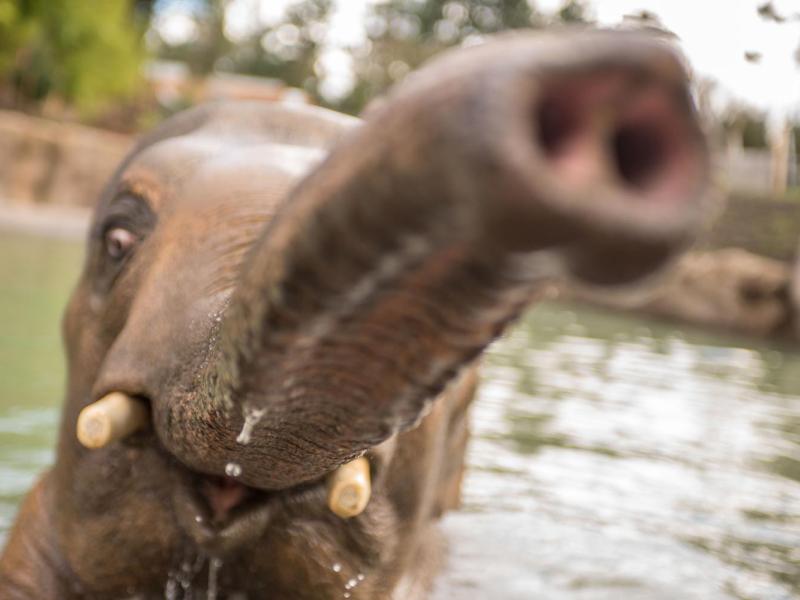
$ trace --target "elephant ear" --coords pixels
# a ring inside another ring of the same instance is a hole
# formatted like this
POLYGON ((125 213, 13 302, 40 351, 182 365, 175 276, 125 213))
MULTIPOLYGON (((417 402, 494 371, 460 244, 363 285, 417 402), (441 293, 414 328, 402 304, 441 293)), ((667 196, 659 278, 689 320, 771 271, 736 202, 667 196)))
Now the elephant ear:
POLYGON ((155 416, 165 446, 192 469, 221 474, 229 460, 242 466, 241 481, 256 488, 281 488, 316 479, 398 431, 412 426, 450 379, 490 343, 555 278, 572 275, 609 285, 631 282, 657 269, 684 247, 703 223, 708 160, 702 136, 693 115, 681 62, 660 42, 628 35, 599 33, 557 38, 514 37, 444 59, 413 77, 335 148, 327 160, 299 184, 252 250, 223 321, 216 355, 196 386, 155 416), (635 157, 606 143, 631 128, 663 150, 650 156, 647 175, 632 186, 619 175, 636 169, 635 157), (564 114, 540 109, 566 93, 587 96, 564 114), (562 57, 547 63, 537 57, 562 57))

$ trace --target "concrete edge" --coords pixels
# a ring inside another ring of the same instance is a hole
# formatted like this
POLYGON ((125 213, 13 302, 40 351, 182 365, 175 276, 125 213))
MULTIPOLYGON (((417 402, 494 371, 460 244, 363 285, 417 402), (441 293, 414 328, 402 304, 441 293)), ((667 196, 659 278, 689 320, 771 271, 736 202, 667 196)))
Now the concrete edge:
POLYGON ((17 203, 0 200, 0 232, 21 233, 26 233, 70 240, 84 240, 87 234, 91 216, 91 210, 87 208, 46 205, 36 205, 17 203))

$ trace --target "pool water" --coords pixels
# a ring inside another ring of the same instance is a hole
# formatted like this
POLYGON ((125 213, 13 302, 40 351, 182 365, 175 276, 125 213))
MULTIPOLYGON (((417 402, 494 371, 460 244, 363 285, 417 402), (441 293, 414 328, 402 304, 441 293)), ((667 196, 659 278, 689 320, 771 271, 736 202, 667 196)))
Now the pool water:
MULTIPOLYGON (((494 345, 485 362, 484 382, 472 413, 474 436, 469 449, 470 470, 465 482, 463 509, 448 515, 443 522, 450 555, 433 595, 434 600, 453 599, 775 599, 800 598, 800 354, 728 337, 678 329, 657 322, 550 304, 533 309, 511 333, 494 345)), ((5 536, 21 498, 39 472, 51 462, 64 376, 59 327, 60 313, 80 268, 81 248, 77 243, 0 232, 0 539, 5 536)))
POLYGON ((77 278, 82 258, 82 246, 74 242, 11 234, 0 230, 0 538, 4 537, 12 521, 17 505, 36 477, 52 460, 60 406, 65 385, 65 373, 60 331, 60 319, 70 291, 77 278))

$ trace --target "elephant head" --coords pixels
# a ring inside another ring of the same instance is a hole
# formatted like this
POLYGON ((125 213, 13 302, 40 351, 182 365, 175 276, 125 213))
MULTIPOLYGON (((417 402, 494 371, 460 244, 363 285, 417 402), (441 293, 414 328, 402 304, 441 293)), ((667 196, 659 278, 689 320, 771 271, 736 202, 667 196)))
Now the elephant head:
POLYGON ((114 176, 94 215, 83 274, 66 312, 64 327, 69 364, 69 385, 55 466, 23 512, 9 548, 23 546, 25 523, 47 513, 46 564, 55 563, 52 586, 80 598, 158 597, 184 573, 202 571, 208 595, 238 590, 252 598, 356 597, 388 597, 423 546, 421 532, 434 515, 424 487, 447 460, 447 419, 434 401, 551 281, 568 278, 592 285, 617 286, 638 281, 666 264, 694 238, 707 210, 708 155, 692 106, 682 62, 664 42, 629 33, 587 32, 509 36, 443 56, 413 75, 366 115, 364 122, 316 108, 248 103, 215 104, 179 114, 142 140, 114 176), (76 442, 76 422, 82 409, 110 393, 124 393, 145 408, 146 427, 97 451, 76 442), (376 489, 366 512, 343 521, 325 508, 323 488, 329 473, 367 452, 376 489), (365 576, 363 586, 341 587, 355 573, 365 576))

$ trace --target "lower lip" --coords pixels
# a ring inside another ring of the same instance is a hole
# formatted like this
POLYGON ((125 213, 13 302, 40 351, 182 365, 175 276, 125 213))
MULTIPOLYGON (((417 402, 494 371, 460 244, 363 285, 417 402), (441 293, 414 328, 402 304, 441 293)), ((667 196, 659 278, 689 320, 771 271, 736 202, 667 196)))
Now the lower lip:
POLYGON ((197 491, 205 482, 197 482, 195 477, 186 476, 173 487, 173 504, 178 524, 199 547, 211 554, 222 556, 246 544, 253 542, 262 537, 271 519, 272 513, 272 503, 259 492, 244 487, 226 486, 220 493, 218 508, 222 508, 225 503, 230 504, 224 512, 224 519, 219 519, 211 514, 211 504, 197 491))

